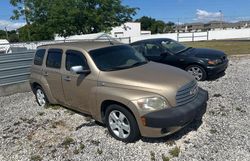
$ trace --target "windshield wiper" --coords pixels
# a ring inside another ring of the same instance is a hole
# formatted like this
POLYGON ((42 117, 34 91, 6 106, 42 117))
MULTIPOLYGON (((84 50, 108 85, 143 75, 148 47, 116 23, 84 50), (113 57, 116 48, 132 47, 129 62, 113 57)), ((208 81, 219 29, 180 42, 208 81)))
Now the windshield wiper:
POLYGON ((140 62, 137 62, 130 66, 133 67, 141 65, 148 63, 148 61, 144 61, 140 62))
POLYGON ((182 50, 177 52, 176 54, 186 51, 190 49, 192 49, 192 47, 188 47, 182 50))
POLYGON ((137 62, 130 66, 119 66, 106 69, 103 69, 103 71, 112 71, 126 69, 141 65, 148 63, 148 61, 144 61, 140 62, 137 62))

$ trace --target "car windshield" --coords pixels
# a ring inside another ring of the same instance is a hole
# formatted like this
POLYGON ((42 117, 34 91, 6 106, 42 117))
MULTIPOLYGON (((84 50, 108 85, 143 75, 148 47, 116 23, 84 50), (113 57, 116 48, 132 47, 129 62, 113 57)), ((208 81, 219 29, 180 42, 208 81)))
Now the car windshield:
POLYGON ((144 56, 143 56, 134 49, 132 47, 125 45, 117 45, 119 46, 115 46, 98 49, 93 50, 89 51, 90 55, 98 68, 103 71, 109 71, 120 70, 129 68, 145 64, 148 62, 145 58, 144 56))
POLYGON ((172 40, 164 40, 162 41, 161 42, 162 47, 171 52, 174 54, 180 53, 181 52, 189 48, 181 44, 176 41, 172 40))

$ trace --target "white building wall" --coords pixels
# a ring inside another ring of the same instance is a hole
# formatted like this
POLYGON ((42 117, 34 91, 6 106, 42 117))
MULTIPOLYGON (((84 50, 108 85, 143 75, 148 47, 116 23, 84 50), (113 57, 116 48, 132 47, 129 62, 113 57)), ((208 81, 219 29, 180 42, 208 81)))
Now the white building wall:
POLYGON ((122 25, 117 27, 113 27, 111 31, 111 36, 112 36, 116 38, 131 37, 140 36, 141 34, 141 24, 137 22, 128 22, 122 25))

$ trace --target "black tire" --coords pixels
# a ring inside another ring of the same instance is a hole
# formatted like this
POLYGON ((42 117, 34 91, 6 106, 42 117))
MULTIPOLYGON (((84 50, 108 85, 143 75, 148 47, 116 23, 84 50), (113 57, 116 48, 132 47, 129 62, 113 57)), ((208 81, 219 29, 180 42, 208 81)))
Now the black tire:
POLYGON ((199 65, 191 65, 189 66, 185 69, 185 70, 190 73, 191 75, 191 72, 189 72, 191 69, 195 69, 199 70, 202 75, 200 76, 196 76, 193 74, 192 74, 197 81, 203 81, 207 79, 207 74, 203 67, 199 65))
POLYGON ((34 89, 34 93, 36 98, 36 102, 37 102, 39 106, 45 107, 49 105, 49 102, 45 93, 42 87, 38 86, 37 85, 34 89), (43 104, 40 102, 38 96, 39 98, 38 93, 39 89, 44 95, 44 104, 43 104))
POLYGON ((105 122, 110 134, 116 139, 125 142, 133 142, 137 141, 140 137, 140 133, 137 122, 135 118, 131 113, 131 112, 127 110, 127 109, 122 106, 114 104, 109 106, 108 106, 106 111, 105 114, 105 122), (120 112, 124 115, 125 115, 129 125, 130 125, 130 132, 126 138, 121 138, 115 134, 111 128, 109 121, 109 116, 111 113, 112 112, 116 112, 114 111, 118 111, 120 112))

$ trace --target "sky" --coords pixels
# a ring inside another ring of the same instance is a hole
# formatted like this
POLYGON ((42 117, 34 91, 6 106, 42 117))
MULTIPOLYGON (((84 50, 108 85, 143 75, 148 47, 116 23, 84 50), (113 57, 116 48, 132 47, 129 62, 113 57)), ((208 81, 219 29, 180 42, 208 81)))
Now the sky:
MULTIPOLYGON (((200 22, 207 22, 213 20, 220 20, 221 18, 225 21, 234 22, 242 20, 250 20, 250 0, 122 0, 122 3, 131 7, 136 7, 141 8, 137 11, 137 15, 133 17, 135 19, 139 18, 143 16, 147 16, 167 22, 170 21, 181 24, 183 23, 200 22)), ((13 7, 9 4, 9 0, 0 0, 0 29, 7 28, 7 30, 12 30, 20 27, 25 24, 23 19, 16 21, 9 20, 12 14, 13 7)))

